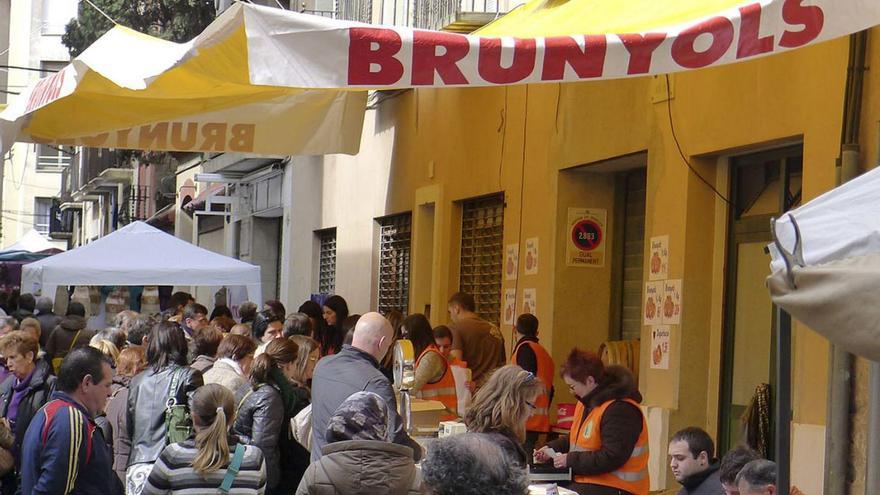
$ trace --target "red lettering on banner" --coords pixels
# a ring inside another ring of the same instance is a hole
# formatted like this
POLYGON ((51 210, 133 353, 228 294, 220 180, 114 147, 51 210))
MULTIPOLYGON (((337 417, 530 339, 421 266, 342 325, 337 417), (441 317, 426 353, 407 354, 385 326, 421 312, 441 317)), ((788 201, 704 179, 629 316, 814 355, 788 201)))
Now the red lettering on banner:
POLYGON ((754 3, 740 8, 741 20, 740 30, 736 58, 740 59, 774 51, 773 50, 774 37, 770 35, 760 38, 760 27, 762 8, 759 3, 754 3))
POLYGON ((199 149, 203 151, 224 151, 225 147, 225 143, 224 140, 227 128, 227 124, 223 123, 210 123, 202 125, 202 133, 203 141, 199 149))
POLYGON ((717 16, 708 19, 684 30, 674 40, 671 51, 673 59, 682 67, 693 69, 705 67, 716 62, 725 54, 732 44, 734 35, 734 28, 732 22, 724 17, 717 16), (711 44, 707 49, 701 52, 696 50, 694 44, 700 35, 710 35, 712 39, 711 44))
POLYGON ((602 76, 607 46, 605 35, 585 35, 584 40, 585 44, 583 50, 577 43, 575 39, 568 37, 545 38, 545 46, 543 68, 541 79, 546 81, 564 79, 566 64, 570 66, 580 79, 596 78, 602 76))
POLYGON ((536 56, 536 39, 514 39, 513 58, 511 65, 507 68, 501 67, 502 44, 499 38, 480 38, 480 44, 478 66, 478 71, 481 77, 487 82, 497 84, 511 84, 521 81, 530 75, 534 69, 536 56))
POLYGON ((801 25, 805 27, 800 31, 785 31, 780 38, 779 45, 786 48, 796 48, 807 44, 817 38, 821 32, 824 26, 824 11, 818 6, 805 6, 801 5, 803 0, 785 0, 782 9, 782 16, 784 21, 790 25, 801 25))
POLYGON ((662 43, 666 37, 666 33, 648 33, 644 35, 638 34, 622 34, 618 35, 630 55, 627 74, 644 74, 649 72, 653 53, 662 43))
POLYGON ((47 104, 53 101, 59 97, 63 84, 65 71, 63 70, 40 80, 35 86, 28 99, 26 107, 26 112, 30 112, 47 104))
POLYGON ((404 72, 403 64, 394 57, 400 50, 402 46, 401 36, 395 30, 379 28, 349 28, 349 35, 350 40, 348 58, 348 85, 354 85, 389 86, 398 83, 404 72), (374 72, 371 67, 375 64, 380 68, 374 72))
POLYGON ((413 36, 412 85, 434 85, 435 70, 442 82, 447 85, 469 84, 457 64, 469 53, 469 42, 465 36, 457 34, 415 30, 413 36), (442 47, 445 51, 441 54, 437 53, 437 47, 442 47))

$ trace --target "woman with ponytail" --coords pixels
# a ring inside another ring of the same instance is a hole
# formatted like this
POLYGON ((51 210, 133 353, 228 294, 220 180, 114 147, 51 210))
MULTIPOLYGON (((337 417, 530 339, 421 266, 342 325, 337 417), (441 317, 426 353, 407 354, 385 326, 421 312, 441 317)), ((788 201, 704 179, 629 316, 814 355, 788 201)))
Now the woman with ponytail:
POLYGON ((309 392, 292 381, 298 376, 298 345, 290 339, 275 339, 266 346, 265 351, 254 359, 250 373, 250 389, 241 401, 232 431, 245 443, 259 447, 266 458, 267 474, 267 493, 289 493, 296 488, 309 461, 307 453, 303 456, 302 449, 296 449, 296 441, 290 436, 290 419, 309 404, 309 392))
POLYGON ((266 468, 262 452, 255 446, 240 444, 238 439, 230 436, 229 429, 235 417, 235 406, 232 393, 222 385, 208 384, 198 389, 192 399, 191 408, 195 432, 195 437, 183 442, 166 445, 155 463, 144 487, 143 495, 157 495, 187 493, 218 493, 222 484, 227 492, 245 495, 266 493, 266 468))

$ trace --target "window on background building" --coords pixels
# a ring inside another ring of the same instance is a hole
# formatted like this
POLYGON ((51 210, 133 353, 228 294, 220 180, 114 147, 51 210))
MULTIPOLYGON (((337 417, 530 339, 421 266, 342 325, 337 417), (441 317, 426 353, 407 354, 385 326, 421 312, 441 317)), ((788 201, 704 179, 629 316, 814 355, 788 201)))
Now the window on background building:
POLYGON ((78 0, 42 0, 41 34, 51 36, 60 36, 64 34, 66 25, 73 19, 77 17, 78 0))
POLYGON ((52 198, 46 198, 38 197, 34 199, 34 207, 33 228, 38 232, 45 235, 48 235, 50 228, 50 223, 52 202, 52 198))
POLYGON ((404 314, 408 313, 412 214, 405 213, 382 218, 377 220, 380 226, 379 245, 378 310, 383 314, 395 309, 404 314))
POLYGON ((476 311, 479 316, 497 325, 499 321, 501 309, 501 287, 503 267, 503 224, 504 202, 503 194, 463 202, 462 208, 461 258, 460 263, 460 291, 472 294, 476 303, 476 311))
POLYGON ((331 228, 322 230, 316 232, 320 244, 319 251, 319 263, 318 292, 322 294, 333 294, 335 290, 336 260, 336 228, 331 228))

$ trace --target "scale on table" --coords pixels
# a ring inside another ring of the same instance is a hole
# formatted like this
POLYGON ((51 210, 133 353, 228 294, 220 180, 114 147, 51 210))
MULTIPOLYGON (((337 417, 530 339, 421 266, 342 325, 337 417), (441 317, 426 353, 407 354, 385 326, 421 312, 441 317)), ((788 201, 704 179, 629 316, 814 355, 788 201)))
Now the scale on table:
POLYGON ((416 358, 412 342, 406 339, 399 339, 392 348, 393 356, 393 371, 394 385, 398 392, 398 411, 402 419, 404 427, 408 434, 419 436, 435 436, 439 430, 440 417, 446 409, 442 403, 434 400, 425 400, 413 397, 412 390, 415 378, 415 364, 416 358))
POLYGON ((406 339, 399 339, 395 344, 392 350, 393 354, 393 375, 395 388, 399 391, 399 412, 404 424, 404 428, 408 433, 412 433, 412 399, 410 391, 414 382, 414 377, 415 357, 412 342, 406 339))

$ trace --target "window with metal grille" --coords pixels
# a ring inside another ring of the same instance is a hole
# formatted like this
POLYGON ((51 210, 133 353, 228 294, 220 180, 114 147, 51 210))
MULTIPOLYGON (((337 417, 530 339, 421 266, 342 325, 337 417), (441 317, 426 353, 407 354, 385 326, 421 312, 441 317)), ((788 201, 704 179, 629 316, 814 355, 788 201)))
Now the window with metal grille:
POLYGON ((335 228, 316 231, 320 243, 319 256, 319 269, 318 292, 322 294, 333 294, 335 290, 336 260, 336 227, 335 228))
POLYGON ((460 291, 474 295, 477 315, 498 325, 501 311, 501 288, 503 265, 503 221, 504 201, 503 194, 467 201, 462 204, 462 225, 460 271, 460 291))
POLYGON ((406 213, 383 218, 377 220, 380 226, 379 249, 378 300, 378 311, 385 315, 388 311, 396 309, 404 314, 408 314, 408 300, 411 246, 411 231, 412 217, 411 213, 406 213))

